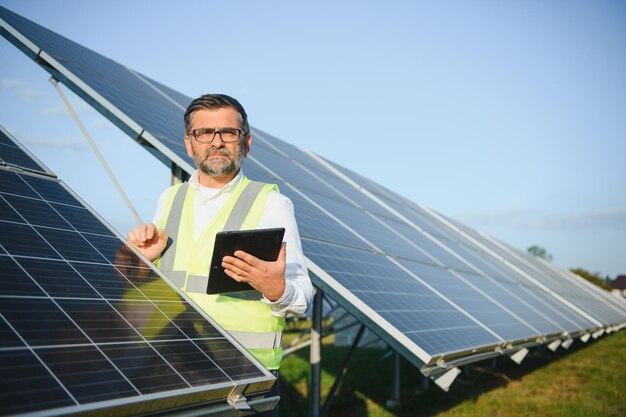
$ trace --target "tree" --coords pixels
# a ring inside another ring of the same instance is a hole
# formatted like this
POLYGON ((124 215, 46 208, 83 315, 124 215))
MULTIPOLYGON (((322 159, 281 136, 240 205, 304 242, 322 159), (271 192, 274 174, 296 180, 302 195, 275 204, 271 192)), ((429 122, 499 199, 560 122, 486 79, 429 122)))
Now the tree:
POLYGON ((584 269, 580 268, 573 268, 569 270, 590 282, 602 288, 610 291, 611 289, 610 285, 601 277, 599 273, 594 274, 584 269))
POLYGON ((549 261, 553 261, 553 257, 545 248, 535 245, 531 245, 527 250, 527 252, 533 255, 549 261))

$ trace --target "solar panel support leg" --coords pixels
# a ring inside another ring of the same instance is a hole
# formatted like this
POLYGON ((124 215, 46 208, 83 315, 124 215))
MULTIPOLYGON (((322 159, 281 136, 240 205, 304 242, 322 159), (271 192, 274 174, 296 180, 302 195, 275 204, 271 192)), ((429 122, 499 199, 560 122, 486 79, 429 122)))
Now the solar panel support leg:
POLYGON ((400 394, 400 356, 398 352, 394 351, 392 355, 392 390, 391 397, 386 403, 386 408, 390 410, 397 410, 401 407, 400 394))
POLYGON ((498 366, 498 357, 493 357, 491 360, 491 367, 492 369, 496 369, 498 366))
POLYGON ((429 390, 430 386, 430 378, 427 377, 420 373, 421 377, 421 385, 420 387, 421 391, 425 392, 429 390))
POLYGON ((310 364, 309 408, 309 417, 319 417, 320 409, 321 395, 320 391, 321 387, 321 348, 322 326, 322 302, 323 292, 317 288, 313 301, 312 317, 313 321, 311 331, 310 364))
POLYGON ((185 171, 178 165, 174 163, 172 163, 171 168, 171 185, 175 185, 187 181, 189 178, 189 176, 186 171, 185 171))
POLYGON ((347 372, 347 366, 351 357, 356 349, 365 331, 365 327, 362 323, 350 349, 338 373, 332 386, 326 399, 322 410, 321 417, 325 417, 326 416, 336 392, 340 386, 341 382, 343 378, 347 372))

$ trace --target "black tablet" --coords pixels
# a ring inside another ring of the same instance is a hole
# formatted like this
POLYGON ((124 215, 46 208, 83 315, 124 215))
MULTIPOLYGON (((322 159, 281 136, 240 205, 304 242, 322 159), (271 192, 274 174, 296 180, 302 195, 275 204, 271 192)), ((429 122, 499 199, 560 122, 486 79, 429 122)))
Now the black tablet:
POLYGON ((248 283, 238 282, 227 275, 221 265, 224 256, 233 256, 234 252, 238 250, 242 250, 260 259, 267 261, 276 261, 281 247, 285 230, 284 228, 273 228, 271 229, 265 229, 230 231, 217 232, 216 236, 209 274, 207 289, 207 294, 215 294, 239 291, 245 291, 254 289, 248 283))

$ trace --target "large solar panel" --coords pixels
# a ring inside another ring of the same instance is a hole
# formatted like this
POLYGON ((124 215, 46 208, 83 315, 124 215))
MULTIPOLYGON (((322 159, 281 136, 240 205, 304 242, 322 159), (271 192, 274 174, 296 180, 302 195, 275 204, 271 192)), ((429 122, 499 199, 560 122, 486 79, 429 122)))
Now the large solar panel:
MULTIPOLYGON (((197 311, 189 301, 131 249, 44 166, 30 155, 1 128, 0 160, 8 162, 0 165, 0 362, 0 415, 18 415, 30 413, 41 415, 92 414, 127 415, 202 406, 207 415, 216 412, 236 414, 237 410, 227 403, 236 393, 258 398, 271 387, 274 377, 216 326, 210 319, 197 311)), ((260 409, 271 407, 277 399, 257 399, 260 409)))
MULTIPOLYGON (((276 183, 294 203, 306 258, 315 285, 323 290, 426 373, 444 371, 455 364, 516 351, 520 348, 621 326, 626 320, 626 314, 595 290, 581 290, 576 278, 511 252, 510 248, 504 249, 483 236, 412 202, 370 180, 316 155, 305 152, 254 127, 252 156, 244 164, 246 175, 257 180, 276 183)), ((182 144, 182 114, 190 99, 150 79, 89 50, 5 9, 0 8, 3 35, 168 165, 174 163, 190 173, 194 167, 182 144), (149 100, 150 106, 141 105, 149 100)))

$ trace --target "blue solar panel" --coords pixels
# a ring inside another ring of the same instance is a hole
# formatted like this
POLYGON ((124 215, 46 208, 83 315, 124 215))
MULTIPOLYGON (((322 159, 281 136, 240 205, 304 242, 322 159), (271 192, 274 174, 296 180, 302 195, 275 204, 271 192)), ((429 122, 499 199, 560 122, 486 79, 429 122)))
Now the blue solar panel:
POLYGON ((613 305, 608 294, 592 296, 600 291, 596 289, 586 290, 581 278, 568 277, 566 272, 557 273, 536 260, 532 256, 508 247, 484 236, 462 225, 448 220, 481 245, 487 250, 491 251, 512 265, 523 274, 534 279, 554 294, 558 294, 558 305, 563 305, 563 300, 577 309, 567 308, 570 318, 574 317, 575 322, 590 327, 596 327, 604 325, 613 325, 621 323, 626 319, 626 309, 615 308, 609 307, 613 305))
MULTIPOLYGON (((434 293, 413 277, 405 272, 399 275, 397 267, 382 255, 311 240, 303 238, 303 247, 307 254, 315 259, 317 264, 330 275, 338 278, 339 282, 345 289, 378 314, 393 327, 401 332, 422 349, 432 356, 473 348, 495 345, 503 341, 473 320, 457 308, 434 293)), ((343 297, 340 292, 336 297, 343 297)))
MULTIPOLYGON (((499 280, 520 283, 528 283, 527 279, 516 270, 505 265, 494 257, 482 250, 464 236, 455 232, 434 218, 427 212, 413 203, 351 172, 334 164, 328 163, 345 175, 348 175, 362 186, 367 183, 366 189, 374 189, 376 197, 389 204, 403 216, 433 234, 439 242, 445 245, 462 258, 467 261, 481 273, 499 280), (454 242, 447 238, 451 233, 455 233, 454 242), (429 217, 427 224, 423 221, 429 217)), ((583 329, 592 329, 598 326, 598 322, 590 319, 586 314, 579 311, 571 305, 564 305, 562 300, 546 293, 544 289, 534 286, 532 291, 525 290, 518 294, 527 302, 531 298, 538 298, 551 307, 549 314, 544 317, 548 320, 560 320, 557 316, 564 316, 569 324, 563 328, 569 331, 579 331, 583 329)), ((538 277, 543 282, 550 283, 549 287, 552 293, 557 293, 573 291, 581 295, 579 291, 561 279, 554 281, 537 270, 503 256, 509 261, 528 275, 538 277)), ((606 311, 606 306, 598 304, 587 296, 582 296, 585 300, 571 300, 574 306, 578 306, 582 302, 589 311, 606 311)), ((454 222, 454 224, 473 236, 477 234, 467 227, 454 222)), ((604 324, 615 323, 606 320, 604 324)), ((496 250, 497 254, 501 256, 501 251, 496 250)), ((623 317, 617 322, 623 322, 623 317)), ((612 316, 617 319, 620 317, 612 316)))
MULTIPOLYGON (((402 264, 418 276, 425 282, 447 297, 462 309, 476 318, 504 340, 510 341, 529 340, 539 337, 543 334, 520 318, 514 316, 512 312, 508 310, 507 306, 482 291, 470 281, 451 271, 404 260, 399 260, 402 264)), ((485 279, 477 275, 475 279, 485 279)))
POLYGON ((9 133, 4 128, 0 127, 0 165, 9 166, 15 166, 23 169, 46 174, 50 174, 50 171, 40 162, 27 155, 20 145, 12 141, 9 137, 9 133))
MULTIPOLYGON (((116 405, 114 415, 127 415, 150 410, 167 410, 182 406, 218 404, 226 405, 226 398, 233 388, 240 386, 253 396, 268 391, 274 378, 247 354, 237 348, 213 323, 200 313, 91 212, 59 181, 44 171, 40 174, 29 174, 32 165, 22 157, 27 172, 14 165, 0 168, 0 370, 3 376, 0 394, 0 415, 33 412, 64 414, 91 411, 96 413, 116 405)), ((4 157, 8 147, 0 148, 0 158, 4 157)))

